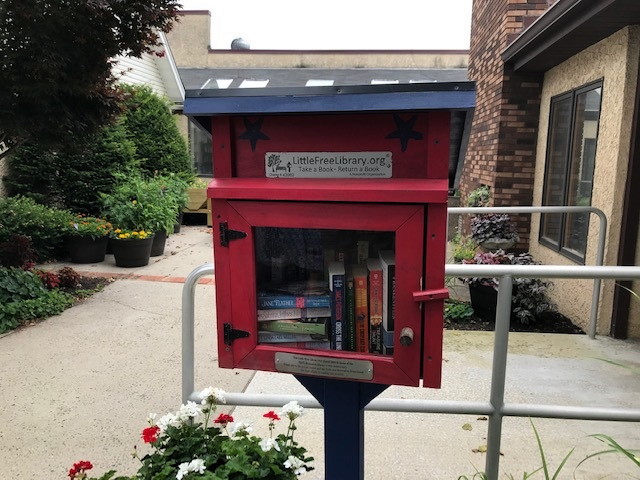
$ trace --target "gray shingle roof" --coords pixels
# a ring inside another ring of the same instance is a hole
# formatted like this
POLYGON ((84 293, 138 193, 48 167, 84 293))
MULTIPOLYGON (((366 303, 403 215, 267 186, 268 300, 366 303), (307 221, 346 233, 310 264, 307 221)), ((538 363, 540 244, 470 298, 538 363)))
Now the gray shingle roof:
POLYGON ((459 82, 468 80, 466 68, 444 69, 376 69, 365 68, 355 69, 282 68, 250 68, 228 69, 180 68, 179 73, 186 90, 206 88, 211 89, 220 89, 249 87, 253 88, 323 86, 369 85, 379 83, 419 83, 442 82, 459 82))

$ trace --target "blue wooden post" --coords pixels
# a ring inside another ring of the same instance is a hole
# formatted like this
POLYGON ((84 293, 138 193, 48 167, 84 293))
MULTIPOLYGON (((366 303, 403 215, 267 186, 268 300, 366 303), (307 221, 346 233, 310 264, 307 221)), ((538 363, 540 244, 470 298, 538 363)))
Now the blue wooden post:
POLYGON ((325 479, 358 480, 364 480, 364 409, 369 402, 385 390, 389 385, 383 385, 339 380, 300 376, 296 375, 297 380, 309 391, 324 408, 325 475, 325 479))

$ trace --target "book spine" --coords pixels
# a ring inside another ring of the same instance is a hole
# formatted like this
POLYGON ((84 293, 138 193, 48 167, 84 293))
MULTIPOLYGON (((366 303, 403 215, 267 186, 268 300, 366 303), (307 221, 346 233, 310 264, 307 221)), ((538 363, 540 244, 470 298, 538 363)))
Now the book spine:
POLYGON ((354 300, 356 332, 356 351, 365 353, 368 352, 369 329, 368 310, 367 279, 366 275, 354 277, 355 287, 354 285, 355 291, 354 300))
POLYGON ((295 319, 300 319, 304 321, 307 319, 312 319, 320 317, 331 317, 331 308, 278 308, 276 309, 259 309, 257 313, 257 318, 259 322, 264 321, 295 319))
POLYGON ((382 281, 382 270, 370 270, 369 275, 369 312, 370 334, 370 344, 369 349, 370 353, 382 353, 382 323, 383 317, 382 304, 383 296, 382 292, 383 288, 382 281))
POLYGON ((278 347, 290 347, 303 349, 326 350, 330 349, 330 341, 308 341, 306 342, 284 342, 278 343, 278 347))
POLYGON ((258 321, 267 321, 285 319, 297 319, 302 318, 302 309, 296 308, 282 308, 280 309, 259 309, 257 313, 257 317, 258 321))
POLYGON ((332 276, 332 296, 331 335, 331 343, 332 349, 339 350, 343 350, 343 326, 345 310, 345 294, 344 275, 338 275, 340 274, 332 276))
POLYGON ((288 333, 259 331, 258 334, 258 343, 274 343, 297 342, 309 342, 321 340, 315 335, 307 334, 288 333))
POLYGON ((352 351, 356 351, 356 337, 355 314, 355 288, 353 279, 349 278, 346 282, 346 308, 345 323, 343 326, 343 345, 345 345, 345 350, 352 351))
POLYGON ((261 332, 262 331, 288 333, 314 334, 322 335, 326 335, 326 322, 311 323, 307 323, 285 320, 276 320, 261 323, 259 327, 261 332))
POLYGON ((283 295, 272 296, 258 296, 257 301, 257 305, 258 309, 273 309, 296 308, 330 308, 330 295, 324 295, 305 297, 299 297, 283 295))

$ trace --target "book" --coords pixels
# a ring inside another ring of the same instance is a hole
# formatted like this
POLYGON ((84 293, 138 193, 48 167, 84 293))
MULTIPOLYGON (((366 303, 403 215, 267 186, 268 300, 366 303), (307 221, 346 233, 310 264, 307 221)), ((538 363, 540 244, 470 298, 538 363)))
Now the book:
POLYGON ((382 304, 383 314, 382 330, 383 338, 383 353, 388 354, 393 354, 393 343, 395 323, 395 297, 396 289, 395 266, 395 252, 388 250, 383 250, 379 252, 379 257, 382 265, 383 283, 383 300, 382 304))
POLYGON ((366 263, 368 272, 369 313, 369 353, 382 353, 382 332, 383 310, 383 296, 382 265, 379 259, 369 258, 366 263))
POLYGON ((288 333, 297 333, 310 334, 327 335, 327 322, 328 318, 318 318, 313 322, 304 322, 292 320, 277 320, 261 322, 259 325, 259 330, 262 331, 288 333))
POLYGON ((365 267, 358 265, 353 265, 352 271, 354 282, 354 309, 356 336, 355 343, 357 352, 367 353, 369 350, 369 330, 368 307, 368 296, 367 281, 368 273, 365 267))
POLYGON ((345 350, 352 351, 356 351, 356 336, 355 313, 355 288, 353 276, 351 272, 346 276, 345 286, 346 306, 345 317, 345 321, 343 324, 343 345, 345 350))
POLYGON ((328 350, 330 349, 330 341, 307 341, 305 342, 284 342, 278 343, 278 347, 290 347, 302 349, 328 350))
POLYGON ((357 263, 360 265, 366 265, 366 261, 369 256, 369 240, 358 240, 357 243, 357 263))
POLYGON ((329 276, 329 285, 331 292, 331 331, 330 340, 332 349, 337 350, 343 350, 343 325, 345 309, 345 270, 343 262, 332 262, 329 266, 328 272, 329 276))
POLYGON ((257 299, 257 305, 258 309, 277 309, 300 308, 330 308, 331 303, 329 294, 300 296, 265 292, 258 292, 257 299))
POLYGON ((327 341, 327 335, 311 334, 287 333, 280 332, 276 332, 258 331, 258 343, 274 343, 297 342, 327 341))
POLYGON ((328 307, 322 307, 320 308, 291 308, 269 309, 259 309, 257 312, 257 319, 259 322, 264 321, 291 319, 302 319, 322 317, 331 317, 331 309, 328 307))

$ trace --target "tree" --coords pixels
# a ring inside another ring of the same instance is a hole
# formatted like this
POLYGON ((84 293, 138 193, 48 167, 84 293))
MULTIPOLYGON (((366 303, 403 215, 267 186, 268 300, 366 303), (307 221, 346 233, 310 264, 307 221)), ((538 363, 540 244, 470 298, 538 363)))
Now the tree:
POLYGON ((81 148, 50 150, 28 142, 15 149, 15 153, 8 160, 8 174, 4 179, 4 183, 11 195, 20 195, 31 198, 47 206, 71 210, 76 213, 99 215, 101 210, 101 193, 111 193, 118 181, 118 175, 133 172, 137 175, 139 164, 135 155, 135 146, 127 137, 127 132, 121 121, 117 121, 112 124, 102 128, 83 142, 81 148))
POLYGON ((29 140, 53 147, 63 144, 71 138, 79 138, 92 133, 116 117, 119 112, 120 95, 112 69, 116 55, 139 56, 146 52, 150 54, 159 43, 158 31, 168 32, 177 18, 179 0, 1 0, 0 5, 0 141, 9 147, 0 157, 9 155, 13 148, 29 140))
POLYGON ((193 168, 187 145, 177 126, 168 102, 163 98, 153 92, 150 87, 127 85, 123 87, 125 93, 123 121, 129 140, 135 145, 136 155, 140 162, 140 168, 145 175, 150 176, 158 173, 162 175, 170 173, 182 174, 186 178, 193 176, 193 168))

